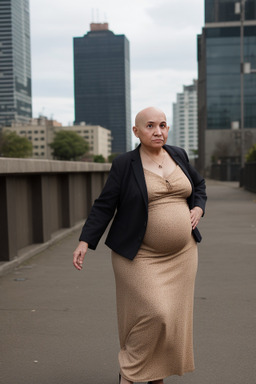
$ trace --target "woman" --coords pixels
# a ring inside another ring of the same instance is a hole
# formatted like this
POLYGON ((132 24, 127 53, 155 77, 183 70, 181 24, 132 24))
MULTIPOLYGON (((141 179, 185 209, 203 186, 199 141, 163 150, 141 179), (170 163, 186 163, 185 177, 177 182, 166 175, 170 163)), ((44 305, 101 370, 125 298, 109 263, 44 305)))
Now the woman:
POLYGON ((114 160, 108 179, 101 194, 94 204, 80 236, 80 242, 73 256, 73 265, 81 271, 87 248, 95 249, 110 220, 115 216, 105 243, 112 249, 112 260, 116 283, 117 310, 120 344, 119 362, 120 366, 120 384, 130 384, 137 382, 147 382, 157 384, 163 384, 163 378, 176 374, 181 375, 194 369, 192 330, 194 291, 194 286, 197 268, 197 244, 202 238, 196 226, 204 212, 206 197, 204 180, 190 164, 184 149, 165 145, 169 129, 164 112, 150 106, 137 114, 133 131, 135 135, 140 141, 140 146, 133 151, 121 155, 114 160))

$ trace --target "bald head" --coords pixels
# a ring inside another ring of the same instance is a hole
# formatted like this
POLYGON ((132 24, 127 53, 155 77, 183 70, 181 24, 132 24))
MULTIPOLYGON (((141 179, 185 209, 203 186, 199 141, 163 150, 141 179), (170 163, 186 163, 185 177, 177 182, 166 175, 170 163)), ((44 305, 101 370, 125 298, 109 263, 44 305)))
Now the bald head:
POLYGON ((153 107, 147 107, 139 112, 136 116, 135 121, 135 126, 138 127, 141 125, 142 125, 147 121, 154 121, 156 115, 162 119, 160 120, 166 121, 166 116, 163 111, 157 108, 153 107))
POLYGON ((168 135, 169 128, 167 125, 166 117, 165 113, 161 110, 157 108, 153 107, 149 107, 144 109, 138 113, 135 119, 135 126, 133 126, 133 131, 136 137, 140 139, 141 145, 147 147, 148 150, 152 149, 161 148, 162 145, 166 143, 168 135))

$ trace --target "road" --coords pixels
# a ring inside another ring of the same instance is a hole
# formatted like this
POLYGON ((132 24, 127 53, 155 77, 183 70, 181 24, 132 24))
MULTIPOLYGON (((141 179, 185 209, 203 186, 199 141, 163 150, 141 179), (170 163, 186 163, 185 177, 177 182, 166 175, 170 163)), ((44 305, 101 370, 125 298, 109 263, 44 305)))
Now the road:
MULTIPOLYGON (((1 355, 0 380, 1 384, 117 384, 118 370, 117 354, 119 349, 115 305, 115 289, 109 249, 105 246, 103 238, 96 251, 89 251, 84 271, 78 272, 72 267, 72 252, 76 246, 79 232, 76 232, 21 265, 0 279, 1 292, 0 307, 1 324, 0 335, 0 351, 1 355)), ((207 181, 207 192, 209 197, 206 214, 199 224, 204 240, 199 246, 199 266, 196 284, 194 326, 194 336, 196 371, 180 377, 175 376, 166 379, 164 384, 256 384, 256 378, 256 230, 256 195, 240 189, 235 183, 226 183, 207 181)))

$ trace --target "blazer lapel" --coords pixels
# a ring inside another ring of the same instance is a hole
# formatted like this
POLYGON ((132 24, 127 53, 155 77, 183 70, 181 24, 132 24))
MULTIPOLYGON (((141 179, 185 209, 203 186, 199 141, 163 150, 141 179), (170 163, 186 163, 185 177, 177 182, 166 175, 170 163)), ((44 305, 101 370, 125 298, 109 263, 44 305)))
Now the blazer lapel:
POLYGON ((140 156, 139 150, 140 144, 133 152, 132 156, 132 160, 131 163, 136 180, 142 193, 143 199, 147 209, 148 203, 148 197, 143 168, 140 156))
POLYGON ((192 186, 192 190, 194 189, 193 182, 187 168, 184 163, 180 157, 175 151, 173 148, 174 147, 164 145, 164 149, 170 154, 174 161, 178 164, 189 180, 192 186))

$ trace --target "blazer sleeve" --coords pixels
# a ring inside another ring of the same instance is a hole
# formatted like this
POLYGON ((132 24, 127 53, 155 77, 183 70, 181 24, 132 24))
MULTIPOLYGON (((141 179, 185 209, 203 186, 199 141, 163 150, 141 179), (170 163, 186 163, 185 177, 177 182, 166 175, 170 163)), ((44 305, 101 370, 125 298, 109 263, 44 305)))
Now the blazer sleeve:
POLYGON ((79 240, 82 241, 87 242, 90 249, 96 249, 99 241, 107 227, 110 221, 113 217, 117 206, 120 194, 121 175, 120 172, 117 159, 115 159, 112 164, 110 172, 105 185, 99 197, 95 200, 89 215, 83 227, 79 240))
POLYGON ((186 152, 184 150, 187 161, 188 169, 189 173, 193 182, 194 188, 194 199, 193 203, 194 207, 196 206, 200 207, 203 211, 203 216, 205 212, 205 207, 207 198, 206 191, 206 186, 204 178, 198 173, 198 172, 190 163, 186 152))
POLYGON ((191 209, 196 206, 199 206, 203 211, 203 216, 205 212, 205 207, 207 198, 206 191, 206 186, 204 178, 200 175, 198 171, 190 164, 188 156, 186 152, 183 148, 175 147, 176 150, 181 159, 182 159, 183 163, 186 167, 188 173, 191 179, 193 184, 194 192, 192 196, 191 195, 192 199, 189 199, 190 206, 190 210, 191 209))

